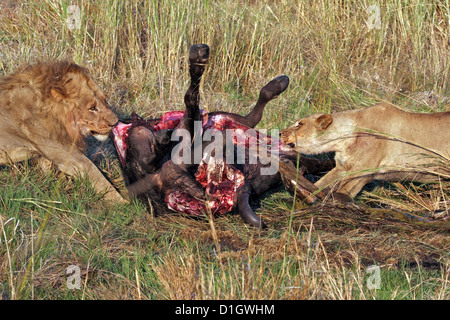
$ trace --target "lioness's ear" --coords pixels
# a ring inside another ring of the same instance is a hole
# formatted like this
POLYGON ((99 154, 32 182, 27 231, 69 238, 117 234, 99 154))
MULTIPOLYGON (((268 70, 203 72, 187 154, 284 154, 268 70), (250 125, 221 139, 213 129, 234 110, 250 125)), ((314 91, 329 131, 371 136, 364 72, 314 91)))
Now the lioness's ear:
POLYGON ((316 127, 320 129, 320 130, 324 130, 332 123, 333 119, 331 115, 327 114, 323 114, 316 119, 315 123, 316 127))
POLYGON ((60 89, 55 88, 51 88, 50 91, 50 93, 53 98, 54 99, 58 102, 59 102, 64 99, 64 95, 63 94, 60 90, 60 89))

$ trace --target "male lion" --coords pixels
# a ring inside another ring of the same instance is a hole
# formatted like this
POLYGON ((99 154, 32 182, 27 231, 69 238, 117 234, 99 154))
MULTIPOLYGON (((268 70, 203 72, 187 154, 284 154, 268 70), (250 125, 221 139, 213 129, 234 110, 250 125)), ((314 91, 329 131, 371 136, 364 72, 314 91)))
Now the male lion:
POLYGON ((450 112, 433 113, 433 114, 405 112, 391 105, 383 103, 366 108, 330 114, 315 114, 303 119, 298 120, 295 124, 282 131, 281 136, 283 144, 293 147, 296 151, 306 154, 316 154, 334 151, 335 155, 336 167, 314 184, 320 188, 329 187, 336 183, 338 187, 335 196, 337 200, 348 201, 359 193, 365 184, 374 179, 389 181, 407 180, 412 181, 436 181, 443 172, 448 179, 448 162, 450 158, 450 112))
POLYGON ((84 139, 91 134, 101 140, 106 140, 111 129, 118 120, 116 116, 107 106, 105 95, 89 76, 85 68, 70 62, 63 61, 52 63, 40 63, 24 67, 15 72, 0 79, 0 164, 3 164, 37 158, 44 162, 50 161, 61 171, 69 175, 86 173, 97 191, 105 192, 105 198, 117 201, 125 201, 122 197, 108 181, 99 170, 84 154, 85 143, 84 139))

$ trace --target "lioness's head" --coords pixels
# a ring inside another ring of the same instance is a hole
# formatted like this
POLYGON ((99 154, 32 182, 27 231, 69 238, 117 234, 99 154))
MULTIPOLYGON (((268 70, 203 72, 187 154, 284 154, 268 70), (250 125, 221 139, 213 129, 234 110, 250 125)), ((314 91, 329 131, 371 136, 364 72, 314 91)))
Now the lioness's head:
MULTIPOLYGON (((60 70, 56 70, 56 76, 54 76, 54 82, 49 89, 50 97, 53 102, 61 106, 66 113, 66 121, 65 126, 69 134, 74 138, 80 136, 83 138, 92 135, 100 140, 106 140, 111 129, 117 122, 118 118, 109 108, 107 104, 105 95, 96 84, 88 75, 86 69, 72 63, 60 62, 60 70)), ((58 68, 58 65, 53 66, 58 68)))
POLYGON ((324 144, 330 137, 325 133, 333 121, 333 117, 328 114, 315 114, 306 118, 300 119, 291 126, 281 132, 281 140, 285 149, 294 149, 299 152, 307 154, 315 154, 323 152, 324 144))

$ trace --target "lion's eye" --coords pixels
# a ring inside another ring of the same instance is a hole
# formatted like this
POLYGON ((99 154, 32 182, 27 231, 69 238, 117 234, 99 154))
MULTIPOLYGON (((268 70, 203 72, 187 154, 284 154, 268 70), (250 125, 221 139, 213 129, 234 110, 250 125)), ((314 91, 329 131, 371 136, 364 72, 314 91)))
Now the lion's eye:
POLYGON ((94 105, 90 107, 89 110, 89 111, 94 112, 98 111, 98 110, 95 105, 94 105))
POLYGON ((302 126, 304 124, 300 122, 297 122, 296 126, 297 128, 302 126))

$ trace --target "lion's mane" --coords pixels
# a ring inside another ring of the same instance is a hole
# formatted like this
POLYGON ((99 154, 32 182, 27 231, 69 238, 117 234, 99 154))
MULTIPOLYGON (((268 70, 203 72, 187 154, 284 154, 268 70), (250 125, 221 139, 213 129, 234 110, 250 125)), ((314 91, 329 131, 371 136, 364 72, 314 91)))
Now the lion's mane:
POLYGON ((93 90, 99 90, 90 78, 88 70, 74 63, 66 61, 59 61, 57 62, 43 62, 25 66, 10 74, 0 79, 0 102, 3 106, 23 130, 29 130, 33 122, 33 119, 44 119, 40 122, 46 127, 41 131, 53 136, 66 143, 75 143, 78 148, 83 149, 85 144, 77 129, 77 103, 78 89, 82 84, 67 83, 66 75, 69 73, 74 73, 79 75, 93 85, 93 90), (56 101, 52 95, 52 89, 61 95, 64 99, 60 101, 56 101))

